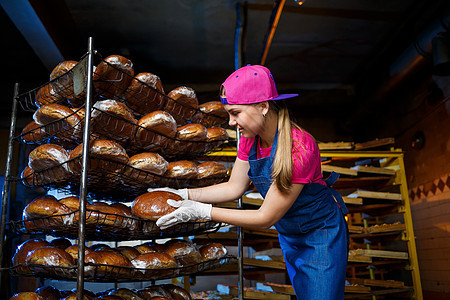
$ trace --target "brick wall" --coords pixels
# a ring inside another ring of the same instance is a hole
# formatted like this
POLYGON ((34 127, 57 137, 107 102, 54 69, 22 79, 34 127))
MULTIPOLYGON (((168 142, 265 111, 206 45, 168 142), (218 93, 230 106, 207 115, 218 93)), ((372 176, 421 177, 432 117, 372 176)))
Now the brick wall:
POLYGON ((397 145, 405 151, 405 165, 412 211, 414 229, 416 237, 417 250, 423 290, 425 299, 450 299, 450 293, 450 101, 448 99, 423 114, 423 118, 419 120, 410 128, 397 138, 397 145), (413 149, 410 144, 413 135, 420 130, 425 133, 425 143, 423 149, 413 149))

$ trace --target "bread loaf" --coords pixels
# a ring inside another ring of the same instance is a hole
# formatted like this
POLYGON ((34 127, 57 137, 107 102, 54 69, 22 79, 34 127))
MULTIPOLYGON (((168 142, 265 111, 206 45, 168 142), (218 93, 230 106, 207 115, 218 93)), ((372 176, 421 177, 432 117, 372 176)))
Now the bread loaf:
POLYGON ((43 217, 56 217, 52 219, 52 223, 63 224, 70 224, 72 221, 72 216, 68 215, 73 211, 63 204, 58 202, 54 196, 49 195, 46 195, 36 198, 32 201, 24 208, 23 213, 23 218, 26 219, 36 218, 43 217), (59 218, 54 216, 62 216, 59 218))
POLYGON ((116 250, 117 251, 123 255, 128 259, 131 261, 132 260, 139 255, 140 255, 140 252, 136 249, 134 247, 128 246, 119 246, 121 247, 117 247, 116 250))
POLYGON ((26 143, 34 143, 38 141, 39 141, 47 136, 45 132, 41 126, 39 125, 33 120, 24 127, 22 131, 21 136, 22 140, 26 143))
POLYGON ((116 96, 120 96, 124 93, 131 81, 134 75, 133 63, 128 59, 119 55, 110 55, 100 62, 96 68, 93 75, 93 79, 96 92, 106 98, 112 99, 116 96))
POLYGON ((164 252, 164 248, 161 244, 157 244, 150 242, 148 242, 140 245, 136 245, 134 248, 141 254, 156 252, 164 252))
POLYGON ((134 132, 136 128, 136 120, 131 110, 124 104, 118 101, 112 100, 104 100, 97 102, 93 105, 94 109, 92 113, 92 130, 98 135, 107 139, 111 139, 123 143, 134 136, 134 132))
POLYGON ((170 192, 162 191, 154 191, 138 196, 133 202, 131 208, 133 215, 134 215, 143 219, 156 221, 160 217, 172 212, 176 209, 169 205, 166 200, 171 199, 179 201, 184 199, 176 194, 170 192))
MULTIPOLYGON (((107 275, 109 276, 117 274, 128 275, 129 273, 129 269, 116 268, 112 268, 108 266, 115 266, 119 267, 130 268, 133 266, 129 260, 124 256, 118 252, 106 251, 94 251, 89 254, 85 256, 85 263, 91 263, 99 265, 109 265, 107 266, 98 266, 95 268, 97 276, 103 276, 107 275)), ((93 267, 88 267, 87 272, 88 274, 93 271, 93 267)))
POLYGON ((199 252, 193 243, 183 240, 179 240, 166 248, 165 253, 177 260, 180 265, 185 266, 193 265, 201 262, 201 256, 199 252))
POLYGON ((132 186, 137 182, 143 183, 149 186, 158 182, 163 174, 166 172, 168 166, 168 162, 160 155, 156 153, 146 152, 137 154, 131 157, 128 164, 129 168, 124 171, 127 181, 132 186))
POLYGON ((201 152, 205 150, 206 146, 207 132, 206 127, 200 124, 196 123, 190 123, 177 128, 177 132, 175 138, 175 142, 169 145, 169 150, 168 148, 166 152, 170 154, 177 154, 194 152, 201 152))
POLYGON ((15 294, 10 298, 10 300, 43 300, 45 299, 33 292, 23 292, 15 294))
POLYGON ((57 103, 58 103, 64 99, 65 98, 57 94, 53 88, 50 83, 48 83, 40 88, 36 93, 35 104, 39 107, 46 104, 57 103))
POLYGON ((71 255, 66 252, 62 249, 56 247, 50 246, 38 248, 30 252, 27 256, 26 261, 28 265, 41 265, 63 267, 70 267, 74 265, 74 261, 71 255))
POLYGON ((49 246, 51 245, 48 241, 41 239, 31 239, 24 242, 16 248, 15 254, 13 255, 12 262, 13 265, 16 266, 20 264, 25 265, 26 263, 26 258, 29 253, 34 250, 38 248, 49 246))
POLYGON ((172 297, 170 293, 160 286, 158 285, 152 285, 154 286, 149 286, 145 288, 138 291, 139 295, 140 295, 146 299, 172 299, 172 297))
POLYGON ((59 290, 52 286, 45 286, 38 288, 35 292, 36 294, 40 296, 45 300, 60 300, 61 296, 61 294, 59 290))
POLYGON ((205 126, 205 127, 209 127, 219 125, 225 123, 227 120, 228 114, 226 110, 224 109, 224 105, 219 101, 211 101, 199 105, 198 110, 200 111, 195 114, 193 118, 193 122, 199 123, 205 126))
POLYGON ((198 171, 197 166, 194 162, 185 160, 170 162, 167 169, 168 170, 164 173, 164 177, 170 178, 181 179, 186 179, 197 178, 198 176, 198 171))
POLYGON ((172 284, 162 284, 161 287, 165 289, 165 290, 169 292, 174 300, 190 300, 192 299, 189 293, 184 289, 176 285, 172 284))
POLYGON ((47 104, 42 106, 34 113, 33 118, 36 123, 40 126, 44 126, 43 129, 47 135, 58 137, 62 139, 71 140, 77 139, 81 138, 82 130, 82 120, 71 108, 58 104, 47 104))
POLYGON ((168 143, 172 141, 176 134, 177 130, 177 124, 175 120, 172 115, 167 112, 161 111, 155 111, 148 114, 141 118, 138 122, 138 127, 136 135, 136 140, 140 147, 147 150, 157 150, 161 148, 167 147, 168 143))
MULTIPOLYGON (((114 141, 97 139, 97 140, 90 141, 89 150, 89 155, 90 161, 89 166, 89 170, 93 170, 106 173, 111 172, 118 172, 122 171, 129 160, 129 158, 125 150, 121 145, 114 141)), ((73 173, 81 173, 81 160, 83 147, 82 143, 70 152, 70 160, 69 167, 73 173), (74 159, 78 157, 80 159, 74 159)))
POLYGON ((125 300, 147 300, 140 296, 135 292, 129 289, 125 288, 119 288, 113 290, 108 293, 110 295, 116 295, 121 297, 125 300))
MULTIPOLYGON (((35 171, 40 171, 57 166, 67 161, 69 157, 67 151, 59 145, 51 144, 45 144, 37 147, 32 151, 30 152, 28 165, 35 171)), ((62 166, 61 171, 63 171, 67 168, 64 166, 62 166)))
POLYGON ((200 179, 211 178, 222 178, 226 177, 227 173, 227 169, 223 163, 212 161, 207 161, 197 165, 198 174, 198 178, 200 179))
MULTIPOLYGON (((74 244, 76 245, 72 245, 66 248, 65 251, 70 255, 71 255, 75 262, 76 261, 78 260, 78 244, 74 244)), ((92 252, 94 251, 85 245, 84 251, 85 255, 86 256, 92 252)))
POLYGON ((166 98, 160 78, 158 76, 148 72, 144 72, 136 75, 132 80, 125 93, 126 104, 134 111, 139 114, 144 115, 153 111, 159 110, 164 108, 166 103, 166 98))
POLYGON ((56 66, 52 71, 50 77, 51 83, 50 81, 51 86, 56 94, 61 97, 66 98, 75 98, 73 86, 73 73, 71 70, 75 67, 78 62, 76 61, 63 61, 56 66))
POLYGON ((224 141, 228 139, 229 137, 227 132, 224 128, 218 127, 209 127, 211 128, 207 128, 207 141, 211 143, 211 142, 220 141, 224 141))
POLYGON ((172 257, 165 253, 157 252, 150 252, 152 253, 147 253, 139 255, 134 259, 131 262, 135 268, 144 269, 160 269, 177 268, 177 262, 172 257))
POLYGON ((69 239, 64 238, 60 237, 62 238, 56 238, 50 241, 50 244, 53 246, 64 250, 73 245, 72 244, 69 239))
POLYGON ((22 172, 21 175, 22 183, 27 186, 31 187, 32 186, 38 186, 43 185, 47 183, 52 183, 53 179, 47 175, 52 175, 52 172, 36 173, 28 166, 26 166, 22 172))
POLYGON ((202 261, 207 261, 224 257, 227 253, 227 250, 222 244, 218 243, 209 243, 209 244, 201 246, 199 249, 202 261))
POLYGON ((186 124, 192 117, 195 113, 198 106, 198 100, 195 92, 191 87, 181 86, 176 88, 169 92, 168 97, 168 101, 167 105, 166 110, 172 114, 176 120, 178 124, 186 124))

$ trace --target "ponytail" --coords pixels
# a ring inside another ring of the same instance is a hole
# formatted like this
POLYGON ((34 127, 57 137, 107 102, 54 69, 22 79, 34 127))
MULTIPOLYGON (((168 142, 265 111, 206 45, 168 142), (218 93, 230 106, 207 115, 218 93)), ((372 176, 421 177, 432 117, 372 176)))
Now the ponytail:
POLYGON ((293 150, 292 127, 302 130, 299 126, 291 121, 287 107, 280 101, 269 101, 270 107, 278 116, 278 139, 276 152, 272 167, 272 171, 271 175, 278 189, 283 193, 287 193, 292 184, 293 162, 293 150), (274 102, 281 102, 280 105, 274 102))

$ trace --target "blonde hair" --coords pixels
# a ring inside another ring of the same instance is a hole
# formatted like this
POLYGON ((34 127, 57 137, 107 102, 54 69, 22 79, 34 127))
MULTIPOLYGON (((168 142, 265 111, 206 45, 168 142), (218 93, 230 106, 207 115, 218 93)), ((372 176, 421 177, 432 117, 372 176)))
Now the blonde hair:
POLYGON ((297 124, 291 121, 287 107, 281 100, 280 103, 275 103, 276 101, 268 101, 271 109, 278 115, 278 139, 276 152, 272 166, 272 171, 271 175, 278 189, 283 193, 287 193, 292 185, 293 163, 293 151, 292 127, 296 128, 304 132, 297 124))

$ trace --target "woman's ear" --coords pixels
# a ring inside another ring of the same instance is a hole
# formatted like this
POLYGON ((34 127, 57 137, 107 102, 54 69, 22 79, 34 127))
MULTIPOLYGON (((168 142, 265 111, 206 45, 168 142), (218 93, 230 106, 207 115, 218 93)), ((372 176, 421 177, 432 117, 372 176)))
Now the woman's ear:
POLYGON ((267 115, 270 109, 270 106, 268 101, 264 101, 259 103, 261 106, 261 113, 265 116, 267 115))

